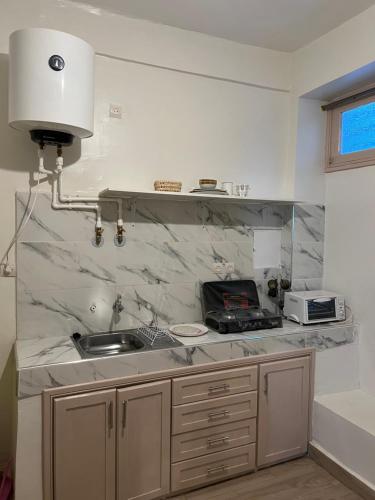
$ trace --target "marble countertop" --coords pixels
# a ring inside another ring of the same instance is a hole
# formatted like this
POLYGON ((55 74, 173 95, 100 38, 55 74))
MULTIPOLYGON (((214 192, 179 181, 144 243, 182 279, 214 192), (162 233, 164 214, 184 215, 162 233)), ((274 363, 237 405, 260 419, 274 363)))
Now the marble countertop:
POLYGON ((357 337, 357 326, 350 321, 304 326, 285 320, 283 328, 223 335, 211 330, 204 336, 191 338, 177 337, 185 345, 174 348, 134 353, 100 358, 82 359, 70 338, 65 336, 17 340, 15 347, 18 379, 17 394, 20 399, 40 394, 44 389, 155 372, 234 359, 286 352, 300 348, 314 348, 319 351, 355 342, 357 337))

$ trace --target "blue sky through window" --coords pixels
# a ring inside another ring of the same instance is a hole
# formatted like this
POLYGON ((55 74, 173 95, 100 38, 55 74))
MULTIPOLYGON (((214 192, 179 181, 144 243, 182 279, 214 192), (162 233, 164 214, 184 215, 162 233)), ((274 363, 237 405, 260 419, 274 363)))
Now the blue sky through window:
POLYGON ((344 112, 341 114, 341 130, 340 153, 343 154, 348 154, 375 148, 375 102, 372 102, 344 112))

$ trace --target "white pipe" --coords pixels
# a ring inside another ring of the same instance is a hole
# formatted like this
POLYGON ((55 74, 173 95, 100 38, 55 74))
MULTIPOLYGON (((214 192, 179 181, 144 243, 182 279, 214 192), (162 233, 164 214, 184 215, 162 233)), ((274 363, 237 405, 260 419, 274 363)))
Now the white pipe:
POLYGON ((124 223, 122 218, 123 210, 122 199, 116 199, 116 200, 118 204, 118 220, 117 224, 119 227, 123 227, 124 223))
POLYGON ((56 160, 56 170, 55 172, 44 169, 43 149, 41 148, 39 152, 39 172, 49 175, 53 175, 52 182, 52 208, 56 210, 71 210, 94 211, 96 214, 96 225, 95 225, 97 237, 99 236, 99 240, 102 232, 102 209, 98 202, 116 203, 118 207, 117 234, 119 242, 123 232, 122 203, 122 199, 102 199, 98 197, 64 196, 62 192, 62 179, 63 157, 59 153, 56 160))
POLYGON ((44 151, 42 147, 41 146, 38 150, 39 164, 39 173, 45 174, 48 175, 52 175, 53 173, 53 171, 47 170, 44 168, 44 151))
MULTIPOLYGON (((96 221, 95 228, 100 230, 102 229, 101 208, 98 204, 92 205, 86 204, 80 203, 82 204, 62 203, 58 201, 59 196, 58 195, 58 184, 57 179, 55 174, 52 181, 52 208, 56 210, 74 210, 91 211, 95 211, 96 215, 96 221)), ((101 237, 102 231, 100 234, 99 238, 101 237)))
POLYGON ((100 228, 101 230, 102 226, 101 209, 100 205, 97 205, 97 209, 96 214, 97 214, 96 221, 96 228, 100 228))
POLYGON ((101 214, 101 209, 97 204, 93 205, 82 203, 72 203, 59 200, 58 185, 56 175, 54 175, 52 182, 52 208, 56 210, 60 210, 65 209, 71 210, 94 211, 98 213, 98 210, 101 214))
POLYGON ((106 203, 117 203, 118 209, 117 226, 123 229, 124 221, 123 223, 122 212, 123 208, 121 199, 111 198, 113 199, 108 199, 97 197, 86 197, 77 196, 63 195, 62 181, 63 165, 63 160, 62 156, 58 156, 56 160, 57 171, 58 179, 58 184, 57 188, 58 194, 58 198, 60 203, 67 203, 74 204, 82 202, 93 203, 99 203, 97 202, 106 203))

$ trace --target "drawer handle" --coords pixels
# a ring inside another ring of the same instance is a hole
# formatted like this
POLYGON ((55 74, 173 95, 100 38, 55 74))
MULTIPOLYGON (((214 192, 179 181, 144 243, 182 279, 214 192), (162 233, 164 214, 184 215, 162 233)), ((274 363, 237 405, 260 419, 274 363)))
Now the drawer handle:
POLYGON ((227 471, 228 466, 226 465, 222 465, 217 467, 207 469, 207 475, 217 474, 219 473, 223 473, 227 471))
POLYGON ((225 383, 225 384, 214 386, 212 386, 208 387, 208 391, 209 393, 216 392, 222 392, 230 390, 230 385, 225 383))
POLYGON ((214 439, 208 439, 207 443, 208 447, 212 447, 217 446, 221 444, 225 444, 228 440, 229 442, 229 437, 227 436, 225 436, 220 438, 214 439))
POLYGON ((221 410, 223 411, 216 412, 212 412, 208 414, 208 419, 224 418, 228 416, 230 413, 230 411, 228 410, 221 410))

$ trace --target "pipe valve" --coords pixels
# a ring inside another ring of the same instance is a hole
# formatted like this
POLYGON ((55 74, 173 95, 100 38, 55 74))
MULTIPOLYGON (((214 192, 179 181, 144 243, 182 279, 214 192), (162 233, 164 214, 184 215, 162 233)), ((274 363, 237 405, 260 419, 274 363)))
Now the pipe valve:
POLYGON ((124 236, 125 230, 123 226, 124 225, 118 224, 117 227, 117 231, 116 236, 117 242, 120 246, 122 244, 124 240, 124 236))
POLYGON ((97 246, 100 246, 102 242, 102 237, 104 230, 100 225, 100 227, 96 226, 95 229, 95 242, 97 246))

